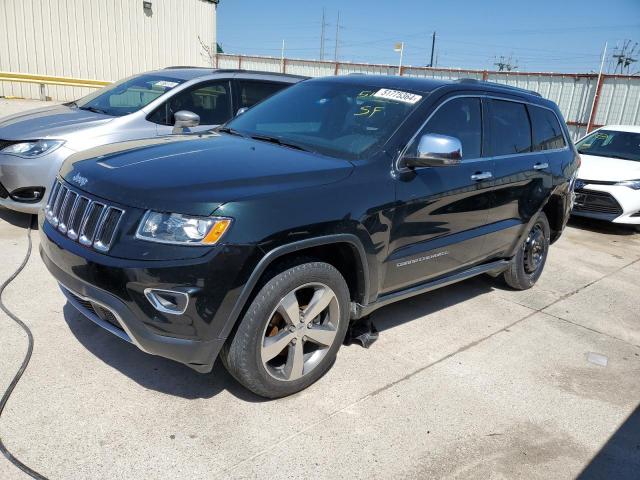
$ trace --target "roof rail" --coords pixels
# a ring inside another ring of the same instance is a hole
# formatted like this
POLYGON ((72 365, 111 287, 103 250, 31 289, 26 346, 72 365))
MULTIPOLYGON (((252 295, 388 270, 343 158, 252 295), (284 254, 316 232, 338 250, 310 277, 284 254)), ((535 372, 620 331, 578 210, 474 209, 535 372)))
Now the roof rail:
POLYGON ((516 92, 525 93, 536 96, 541 97, 543 96, 540 93, 535 91, 509 85, 495 82, 491 82, 482 80, 478 80, 474 78, 462 78, 457 80, 458 83, 479 84, 485 84, 490 85, 493 87, 497 87, 502 89, 511 91, 516 92))
POLYGON ((242 73, 257 74, 277 76, 283 76, 288 77, 305 79, 309 78, 308 76, 291 74, 277 72, 263 71, 256 70, 234 69, 213 69, 214 72, 219 73, 242 73))
POLYGON ((163 68, 163 70, 172 69, 193 69, 210 70, 216 73, 242 73, 257 74, 279 76, 304 79, 308 79, 308 76, 299 75, 265 71, 254 70, 236 69, 231 68, 229 69, 219 69, 207 67, 189 66, 169 66, 163 68))

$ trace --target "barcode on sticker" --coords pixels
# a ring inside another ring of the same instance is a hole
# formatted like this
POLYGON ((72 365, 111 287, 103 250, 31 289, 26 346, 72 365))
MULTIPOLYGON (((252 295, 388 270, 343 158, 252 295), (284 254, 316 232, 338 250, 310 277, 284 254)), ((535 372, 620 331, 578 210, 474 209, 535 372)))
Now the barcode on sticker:
POLYGON ((394 100, 410 104, 414 104, 421 100, 422 96, 408 92, 389 89, 380 89, 372 96, 379 98, 394 100))

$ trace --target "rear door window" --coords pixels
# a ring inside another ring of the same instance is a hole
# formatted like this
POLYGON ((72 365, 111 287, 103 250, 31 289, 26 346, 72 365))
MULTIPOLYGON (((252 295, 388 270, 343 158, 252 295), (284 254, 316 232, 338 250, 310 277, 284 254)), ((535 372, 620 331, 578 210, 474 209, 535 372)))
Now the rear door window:
POLYGON ((148 117, 149 121, 162 125, 173 125, 175 121, 174 116, 177 111, 184 110, 192 112, 200 116, 200 125, 213 126, 223 124, 232 117, 231 108, 231 97, 229 81, 215 81, 211 82, 204 82, 179 93, 169 99, 157 109, 148 117))
POLYGON ((564 148, 566 144, 561 126, 555 114, 549 109, 528 105, 529 112, 532 125, 533 141, 533 151, 540 151, 564 148))
POLYGON ((492 100, 491 107, 491 116, 490 120, 491 128, 491 135, 492 155, 496 156, 509 155, 530 152, 532 149, 531 127, 526 107, 523 103, 499 100, 492 100))
POLYGON ((291 85, 287 83, 268 82, 245 80, 237 80, 239 101, 238 108, 249 108, 266 98, 291 85))

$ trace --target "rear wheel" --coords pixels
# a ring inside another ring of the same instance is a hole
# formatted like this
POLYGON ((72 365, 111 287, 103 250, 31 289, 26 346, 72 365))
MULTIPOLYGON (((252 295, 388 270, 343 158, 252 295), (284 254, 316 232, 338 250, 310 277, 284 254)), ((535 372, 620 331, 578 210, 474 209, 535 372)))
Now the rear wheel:
POLYGON ((345 337, 349 319, 349 292, 344 278, 333 266, 320 262, 309 262, 287 269, 276 275, 263 286, 249 307, 235 334, 227 343, 221 354, 222 361, 229 372, 244 386, 256 394, 269 398, 283 397, 300 391, 312 384, 328 371, 335 360, 337 352, 345 337))
POLYGON ((513 257, 508 268, 503 275, 506 282, 510 287, 519 290, 524 290, 532 287, 538 280, 543 270, 547 258, 550 242, 550 228, 548 220, 545 214, 541 212, 528 233, 522 245, 518 250, 517 254, 513 257))

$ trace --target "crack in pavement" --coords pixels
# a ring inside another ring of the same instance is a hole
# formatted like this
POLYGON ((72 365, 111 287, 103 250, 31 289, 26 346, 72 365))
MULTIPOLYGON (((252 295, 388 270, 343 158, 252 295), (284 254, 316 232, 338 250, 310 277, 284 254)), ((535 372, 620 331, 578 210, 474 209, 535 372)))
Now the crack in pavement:
POLYGON ((575 322, 547 312, 540 312, 542 313, 556 319, 567 323, 572 325, 607 337, 611 339, 619 341, 628 345, 636 348, 640 348, 640 345, 635 344, 605 332, 603 332, 593 328, 585 326, 575 322))
MULTIPOLYGON (((365 395, 353 402, 332 412, 328 415, 314 422, 302 429, 286 437, 266 448, 222 470, 219 474, 225 474, 273 450, 279 446, 340 414, 348 409, 380 394, 445 361, 482 343, 539 313, 555 318, 560 318, 543 311, 546 309, 576 294, 602 280, 640 261, 640 257, 613 271, 606 274, 576 289, 561 296, 546 306, 535 309, 507 299, 513 303, 532 310, 529 314, 496 331, 477 340, 469 343, 431 363, 419 368, 396 380, 365 395)), ((603 335, 615 338, 610 335, 603 333, 603 335)), ((578 324, 574 325, 586 328, 578 324)))

